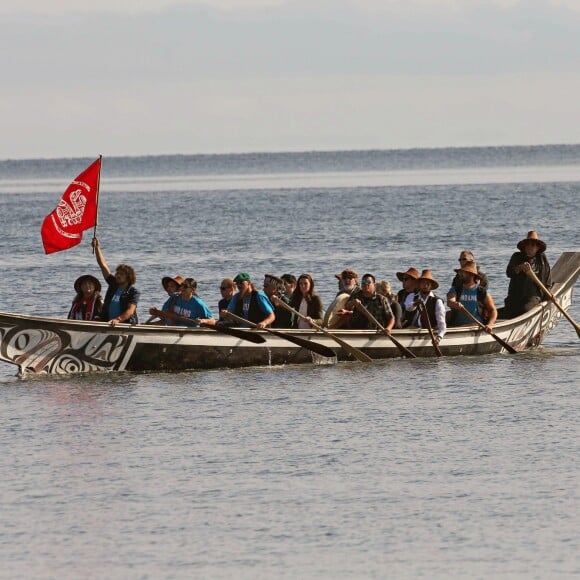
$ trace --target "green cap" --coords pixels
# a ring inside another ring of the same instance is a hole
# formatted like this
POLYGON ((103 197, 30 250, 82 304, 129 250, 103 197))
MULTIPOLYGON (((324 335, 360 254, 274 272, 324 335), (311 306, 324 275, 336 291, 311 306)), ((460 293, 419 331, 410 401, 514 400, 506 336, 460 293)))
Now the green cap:
POLYGON ((251 279, 249 274, 245 272, 241 272, 234 278, 234 282, 237 283, 237 282, 250 281, 251 279))

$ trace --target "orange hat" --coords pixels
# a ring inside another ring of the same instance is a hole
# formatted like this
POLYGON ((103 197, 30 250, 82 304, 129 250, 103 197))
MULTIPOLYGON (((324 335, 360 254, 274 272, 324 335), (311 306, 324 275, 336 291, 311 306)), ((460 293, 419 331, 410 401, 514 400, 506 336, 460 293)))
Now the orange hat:
POLYGON ((457 273, 464 271, 470 273, 474 275, 476 280, 477 281, 481 279, 481 277, 477 270, 476 262, 472 261, 467 261, 461 268, 455 269, 453 270, 457 273))
POLYGON ((167 276, 166 276, 162 278, 162 284, 163 288, 167 291, 167 286, 169 282, 173 281, 178 287, 182 285, 184 278, 180 276, 171 277, 167 276))
POLYGON ((426 269, 422 271, 421 276, 418 277, 417 282, 419 282, 422 280, 428 280, 431 282, 433 290, 438 288, 439 287, 439 283, 435 280, 430 269, 426 269))
POLYGON ((396 274, 397 278, 401 281, 403 281, 403 278, 408 276, 414 279, 416 279, 419 277, 419 273, 417 269, 411 267, 406 271, 408 272, 397 272, 396 274))

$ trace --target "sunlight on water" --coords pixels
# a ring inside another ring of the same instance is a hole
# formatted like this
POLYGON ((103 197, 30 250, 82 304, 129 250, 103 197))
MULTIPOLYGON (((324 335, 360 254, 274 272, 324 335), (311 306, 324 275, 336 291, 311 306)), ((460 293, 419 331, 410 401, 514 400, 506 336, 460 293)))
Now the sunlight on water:
MULTIPOLYGON (((161 176, 116 178, 103 177, 101 183, 101 191, 113 193, 123 192, 172 191, 209 191, 281 189, 314 188, 444 185, 463 184, 523 183, 567 182, 580 180, 580 165, 550 167, 498 167, 492 168, 438 169, 407 171, 395 170, 385 171, 302 172, 267 174, 252 174, 161 176)), ((60 192, 68 185, 60 180, 0 180, 0 193, 23 193, 60 192)))

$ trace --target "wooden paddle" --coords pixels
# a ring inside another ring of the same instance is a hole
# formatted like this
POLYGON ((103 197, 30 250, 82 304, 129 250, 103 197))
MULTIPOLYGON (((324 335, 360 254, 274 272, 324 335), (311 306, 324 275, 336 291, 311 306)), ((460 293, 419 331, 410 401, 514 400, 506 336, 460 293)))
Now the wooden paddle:
MULTIPOLYGON (((282 338, 322 356, 332 358, 336 357, 336 353, 330 348, 318 343, 314 342, 292 335, 269 328, 260 328, 263 330, 271 334, 282 338)), ((257 324, 242 318, 228 311, 224 316, 238 322, 248 325, 253 328, 259 328, 257 324)))
POLYGON ((193 322, 199 324, 201 327, 210 329, 220 333, 226 334, 257 344, 262 344, 267 340, 262 336, 252 332, 233 328, 219 324, 210 324, 201 322, 199 319, 193 319, 177 315, 177 314, 167 311, 162 311, 162 318, 168 318, 169 320, 176 321, 193 322))
POLYGON ((218 324, 214 325, 205 323, 200 323, 201 327, 210 329, 220 333, 226 334, 257 344, 261 344, 267 341, 263 336, 251 332, 229 327, 222 324, 218 324))
POLYGON ((415 354, 403 345, 388 332, 365 306, 356 300, 355 304, 355 308, 359 309, 369 321, 373 324, 379 329, 395 344, 402 354, 408 358, 416 358, 415 354))
POLYGON ((560 311, 564 316, 574 327, 576 331, 579 338, 580 338, 580 325, 573 320, 573 319, 559 303, 555 297, 546 287, 540 280, 534 272, 530 269, 525 272, 536 284, 550 299, 554 304, 560 311))
MULTIPOLYGON (((517 354, 517 351, 506 342, 498 336, 492 332, 488 333, 505 349, 512 354, 517 354)), ((462 310, 464 314, 468 316, 471 320, 481 328, 485 330, 487 326, 480 321, 470 312, 461 304, 460 305, 462 310)))
POLYGON ((437 341, 434 334, 433 330, 426 308, 425 304, 419 299, 418 305, 421 315, 421 320, 425 319, 426 324, 430 335, 433 347, 438 357, 442 357, 443 355, 440 349, 437 341))
POLYGON ((328 336, 336 342, 349 354, 361 362, 372 362, 372 358, 367 355, 358 349, 350 345, 345 341, 324 329, 293 308, 274 296, 272 299, 275 305, 280 306, 294 313, 298 317, 308 322, 312 327, 328 336))

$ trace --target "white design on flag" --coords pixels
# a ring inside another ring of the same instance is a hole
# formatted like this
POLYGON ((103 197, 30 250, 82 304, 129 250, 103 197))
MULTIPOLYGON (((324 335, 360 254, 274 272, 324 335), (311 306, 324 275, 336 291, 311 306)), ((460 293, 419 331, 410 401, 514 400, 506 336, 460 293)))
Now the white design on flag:
MULTIPOLYGON (((81 223, 87 203, 87 199, 80 188, 69 194, 70 205, 62 198, 57 205, 56 212, 62 227, 67 227, 73 225, 77 225, 81 223)), ((80 185, 90 192, 90 188, 87 184, 80 182, 72 182, 79 185, 80 185)))
MULTIPOLYGON (((81 234, 79 233, 70 233, 65 231, 60 228, 54 216, 55 215, 51 215, 51 219, 55 229, 60 235, 64 237, 73 239, 77 239, 81 238, 81 234)), ((63 224, 66 225, 68 224, 63 224)))

